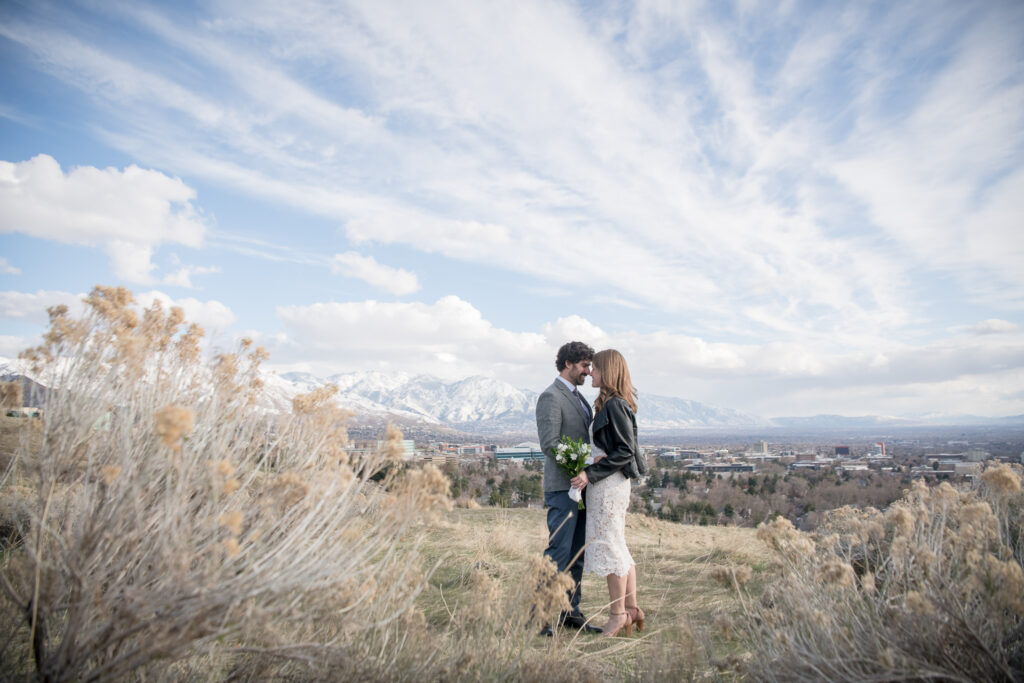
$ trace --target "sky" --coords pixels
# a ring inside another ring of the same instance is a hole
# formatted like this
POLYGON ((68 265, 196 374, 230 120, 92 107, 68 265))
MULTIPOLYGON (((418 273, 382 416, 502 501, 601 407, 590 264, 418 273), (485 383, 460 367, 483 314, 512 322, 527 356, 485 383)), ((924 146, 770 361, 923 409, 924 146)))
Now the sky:
POLYGON ((570 339, 624 352, 641 399, 646 391, 765 415, 1024 415, 1024 2, 621 1, 393 2, 226 0, 195 2, 5 0, 0 6, 0 357, 38 343, 51 304, 77 302, 96 284, 126 286, 143 306, 157 298, 205 326, 211 352, 250 336, 270 352, 269 368, 326 375, 359 370, 431 374, 449 381, 480 374, 539 392, 553 379, 556 348, 570 339))

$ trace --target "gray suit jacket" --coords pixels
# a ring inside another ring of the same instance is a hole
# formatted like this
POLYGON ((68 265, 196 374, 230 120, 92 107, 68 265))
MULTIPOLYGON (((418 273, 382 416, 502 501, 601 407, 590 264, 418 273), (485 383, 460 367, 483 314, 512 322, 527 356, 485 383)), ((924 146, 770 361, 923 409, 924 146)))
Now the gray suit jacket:
POLYGON ((536 418, 540 445, 545 454, 543 488, 545 492, 556 491, 567 491, 570 487, 570 478, 558 465, 554 458, 554 450, 563 435, 573 439, 581 439, 586 443, 590 443, 589 422, 585 409, 562 380, 557 379, 539 396, 536 409, 536 418))

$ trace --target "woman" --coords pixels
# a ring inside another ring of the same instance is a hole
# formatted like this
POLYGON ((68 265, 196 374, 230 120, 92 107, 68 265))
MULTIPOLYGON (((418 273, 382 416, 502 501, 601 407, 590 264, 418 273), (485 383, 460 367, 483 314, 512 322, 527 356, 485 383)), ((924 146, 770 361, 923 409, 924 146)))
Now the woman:
POLYGON ((593 387, 601 389, 594 405, 596 413, 592 423, 593 463, 570 481, 573 488, 591 487, 587 492, 586 548, 583 571, 606 576, 610 598, 610 617, 603 629, 605 636, 616 636, 623 628, 629 636, 635 623, 642 632, 645 616, 636 601, 636 568, 625 541, 625 517, 630 501, 630 480, 640 476, 639 457, 635 413, 637 409, 636 393, 632 386, 627 365, 622 355, 613 348, 594 354, 591 378, 593 387))

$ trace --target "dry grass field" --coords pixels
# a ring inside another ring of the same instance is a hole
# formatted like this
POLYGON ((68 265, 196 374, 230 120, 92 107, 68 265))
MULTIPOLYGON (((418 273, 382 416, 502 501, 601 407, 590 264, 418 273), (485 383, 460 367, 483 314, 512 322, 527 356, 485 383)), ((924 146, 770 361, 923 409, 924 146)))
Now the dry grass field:
MULTIPOLYGON (((687 526, 630 514, 627 521, 627 537, 639 574, 639 603, 648 615, 645 631, 630 638, 605 639, 563 628, 553 640, 531 634, 528 643, 534 658, 578 660, 580 677, 607 680, 655 677, 672 673, 684 678, 732 677, 729 672, 740 652, 738 643, 724 635, 721 627, 742 610, 736 592, 715 578, 715 569, 724 566, 750 567, 755 578, 749 587, 753 591, 769 567, 769 550, 750 528, 687 526)), ((429 588, 419 599, 431 628, 441 631, 464 610, 478 610, 471 587, 474 572, 485 572, 502 586, 514 586, 529 569, 530 561, 541 555, 546 544, 545 511, 538 509, 455 509, 428 531, 423 551, 428 565, 437 564, 429 588)), ((602 624, 607 613, 607 590, 604 578, 584 575, 582 610, 597 624, 602 624)))
MULTIPOLYGON (((465 658, 465 652, 479 650, 480 662, 472 663, 462 673, 469 679, 491 674, 523 680, 553 678, 585 680, 651 679, 669 674, 686 679, 734 679, 739 644, 724 635, 720 624, 736 616, 741 609, 737 594, 715 578, 714 569, 723 565, 748 567, 754 571, 753 588, 769 568, 769 550, 752 529, 680 525, 631 514, 627 521, 628 538, 640 577, 639 602, 648 614, 645 633, 609 640, 564 629, 553 639, 539 636, 535 625, 522 623, 522 611, 509 603, 520 597, 514 593, 546 546, 545 510, 538 509, 453 509, 421 525, 419 556, 425 569, 432 569, 429 581, 415 602, 426 622, 407 645, 411 651, 433 651, 439 660, 465 658), (499 591, 491 595, 493 623, 481 629, 505 641, 510 629, 521 629, 520 652, 495 652, 487 639, 457 628, 466 616, 482 610, 475 587, 480 574, 490 578, 499 591)), ((28 419, 0 417, 0 459, 7 463, 22 438, 38 439, 38 431, 28 419)), ((607 591, 603 578, 585 575, 583 609, 599 625, 607 614, 607 591)), ((186 662, 171 671, 194 678, 229 676, 233 667, 220 656, 186 662)), ((16 484, 23 493, 32 482, 21 481, 16 484)), ((12 481, 3 490, 9 494, 12 481)))
MULTIPOLYGON (((400 679, 428 673, 456 680, 644 680, 661 678, 731 680, 739 677, 736 666, 742 646, 723 634, 720 626, 741 611, 737 593, 714 578, 716 566, 748 566, 754 573, 753 587, 769 567, 769 551, 751 529, 687 526, 630 514, 626 528, 640 577, 639 602, 647 614, 646 630, 629 638, 605 639, 564 628, 552 639, 539 636, 536 624, 528 621, 529 583, 546 544, 545 510, 482 508, 442 511, 415 523, 415 532, 409 536, 419 549, 404 556, 420 563, 429 580, 423 585, 414 605, 422 620, 404 632, 402 660, 384 672, 371 668, 361 673, 371 678, 400 679), (490 591, 485 597, 479 592, 480 579, 489 580, 490 591)), ((169 666, 140 665, 140 675, 201 680, 288 678, 296 680, 334 677, 317 666, 238 665, 238 657, 229 650, 207 648, 200 656, 184 652, 169 666)), ((38 448, 39 423, 21 418, 0 417, 0 460, 7 464, 27 438, 38 448)), ((11 531, 9 501, 14 496, 27 497, 35 484, 15 467, 0 490, 0 509, 5 535, 11 531)), ((599 625, 607 615, 607 591, 603 578, 585 575, 583 610, 599 625)), ((5 661, 23 672, 32 665, 25 643, 5 651, 5 661)), ((5 567, 22 551, 4 540, 3 563, 5 567)), ((16 640, 27 640, 28 627, 23 625, 16 631, 16 640)), ((260 628, 274 630, 274 623, 263 623, 260 628)))

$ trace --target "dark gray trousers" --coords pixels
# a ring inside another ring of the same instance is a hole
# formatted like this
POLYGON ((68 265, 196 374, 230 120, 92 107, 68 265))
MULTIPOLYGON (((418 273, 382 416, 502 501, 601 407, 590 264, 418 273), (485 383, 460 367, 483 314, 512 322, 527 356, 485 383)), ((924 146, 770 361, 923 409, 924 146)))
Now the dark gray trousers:
POLYGON ((569 498, 568 491, 545 492, 545 502, 547 506, 547 524, 549 532, 549 542, 544 554, 552 559, 560 571, 565 571, 574 557, 576 558, 569 571, 575 587, 568 593, 573 612, 578 614, 581 595, 580 584, 583 573, 583 554, 581 550, 585 544, 586 524, 586 509, 579 510, 577 503, 569 498))

